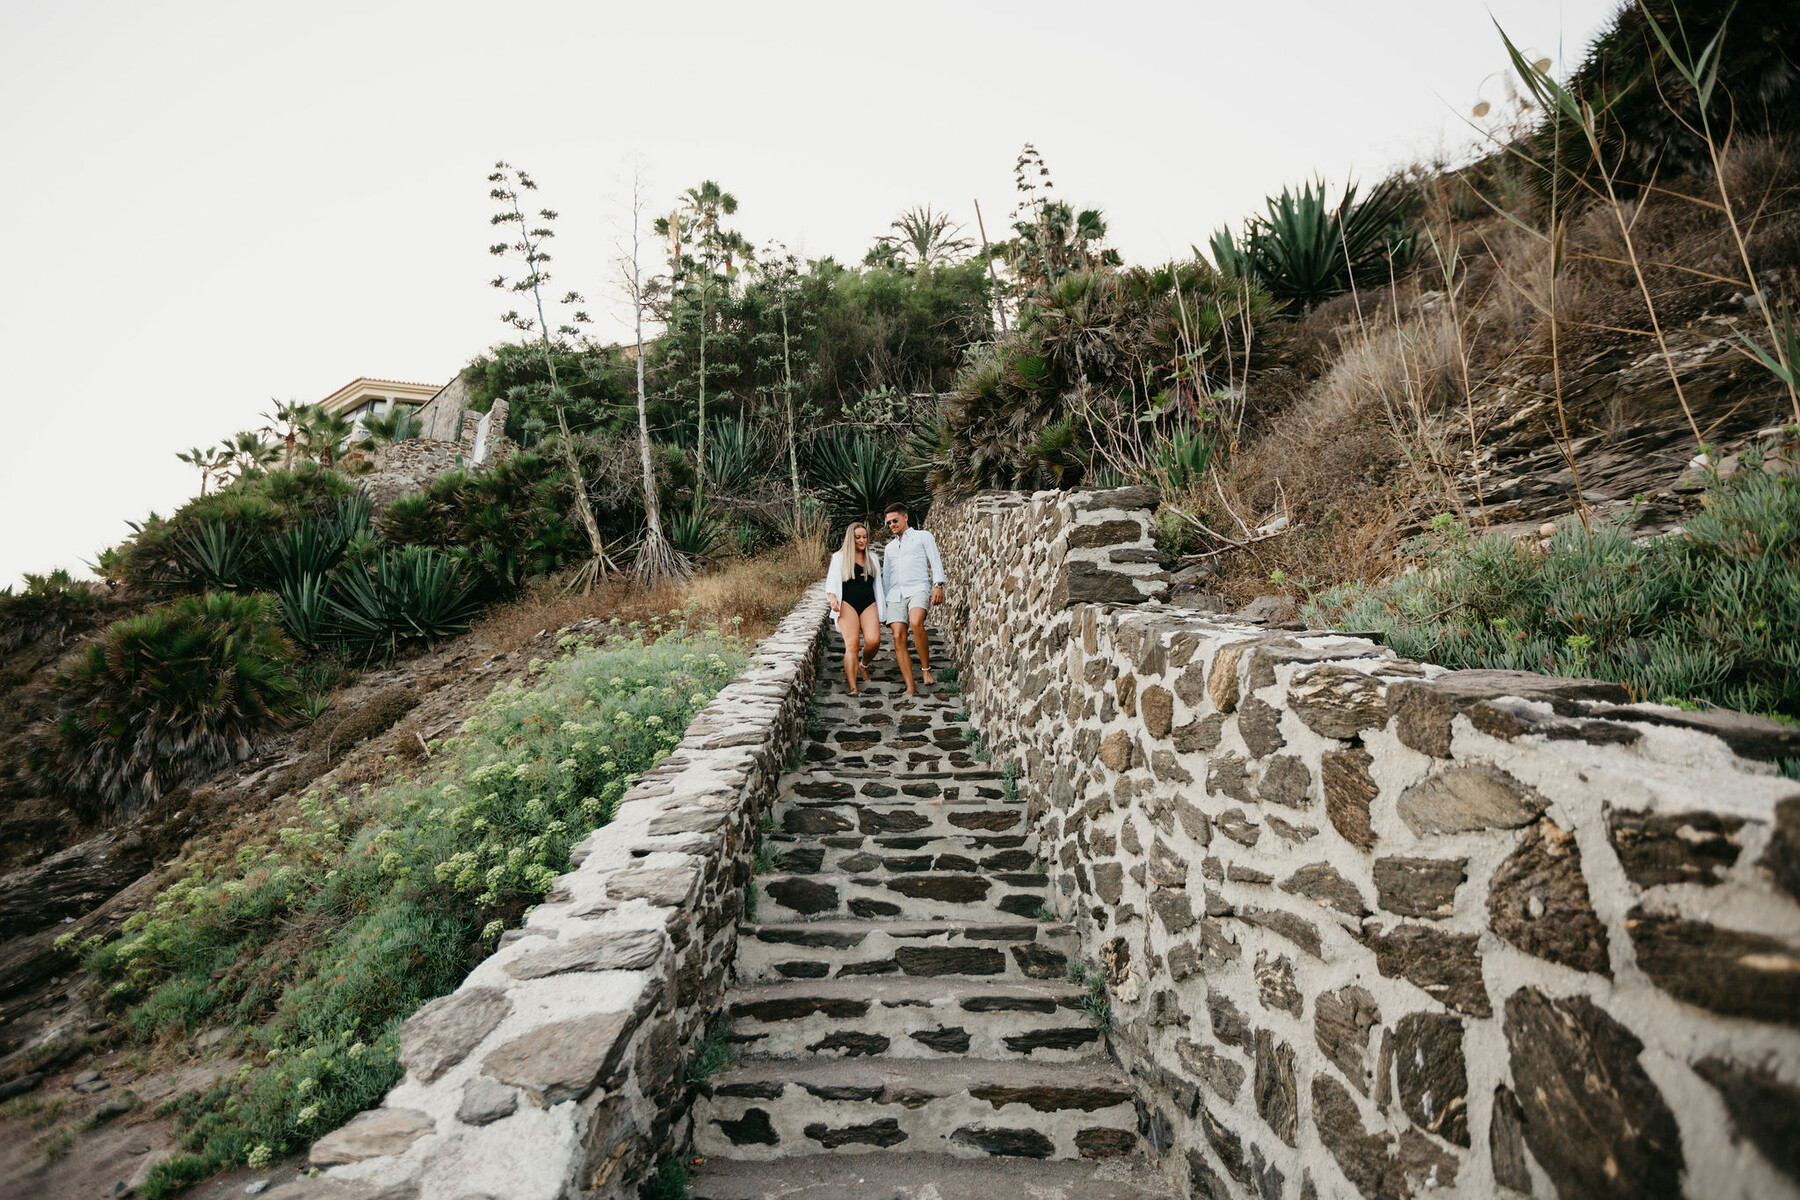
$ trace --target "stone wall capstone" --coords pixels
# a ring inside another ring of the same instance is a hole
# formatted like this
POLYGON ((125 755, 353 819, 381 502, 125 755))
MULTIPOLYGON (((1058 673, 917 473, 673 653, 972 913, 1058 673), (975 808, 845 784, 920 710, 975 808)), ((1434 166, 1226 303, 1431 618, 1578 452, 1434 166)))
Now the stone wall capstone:
POLYGON ((1077 924, 1086 958, 1106 976, 1114 1023, 1110 1046, 1138 1085, 1143 1131, 1189 1196, 1305 1200, 1327 1197, 1800 1197, 1800 787, 1776 762, 1800 758, 1800 730, 1756 717, 1632 703, 1616 684, 1411 663, 1368 639, 1217 617, 1165 605, 1151 547, 1151 488, 1071 493, 993 494, 936 506, 930 520, 954 585, 941 619, 958 651, 969 712, 998 761, 1015 761, 1064 915, 1077 924))
POLYGON ((381 1103, 314 1144, 310 1162, 323 1173, 266 1191, 271 1200, 371 1200, 636 1198, 660 1161, 688 1144, 689 1063, 718 1007, 732 960, 759 817, 773 801, 780 772, 799 749, 824 635, 827 600, 815 586, 758 649, 751 663, 694 716, 678 748, 627 792, 613 818, 576 847, 573 869, 456 991, 427 1005, 401 1027, 403 1078, 381 1103))

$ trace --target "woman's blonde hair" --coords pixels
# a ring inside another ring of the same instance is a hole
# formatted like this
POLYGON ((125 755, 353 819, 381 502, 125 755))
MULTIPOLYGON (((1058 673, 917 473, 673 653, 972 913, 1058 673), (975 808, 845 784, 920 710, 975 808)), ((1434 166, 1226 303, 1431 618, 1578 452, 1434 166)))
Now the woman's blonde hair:
MULTIPOLYGON (((859 528, 868 533, 868 527, 863 522, 853 522, 847 527, 841 548, 842 570, 841 578, 845 583, 854 579, 855 558, 856 554, 855 533, 859 528)), ((867 572, 872 577, 874 570, 874 565, 872 557, 867 572)), ((873 555, 872 545, 867 553, 873 555)))

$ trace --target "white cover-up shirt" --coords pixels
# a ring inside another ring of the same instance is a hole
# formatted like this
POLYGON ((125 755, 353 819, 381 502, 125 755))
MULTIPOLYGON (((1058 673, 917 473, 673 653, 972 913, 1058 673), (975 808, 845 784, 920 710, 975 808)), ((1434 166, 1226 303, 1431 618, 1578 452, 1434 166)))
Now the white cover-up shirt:
POLYGON ((946 582, 947 577, 944 571, 935 538, 928 530, 909 527, 901 536, 889 540, 886 546, 887 565, 886 586, 892 594, 914 595, 928 591, 932 585, 946 582))
MULTIPOLYGON (((881 556, 871 548, 865 552, 866 561, 865 572, 872 577, 878 620, 883 623, 887 621, 881 556)), ((843 551, 839 549, 833 553, 826 579, 827 593, 841 604, 843 595, 843 551)))

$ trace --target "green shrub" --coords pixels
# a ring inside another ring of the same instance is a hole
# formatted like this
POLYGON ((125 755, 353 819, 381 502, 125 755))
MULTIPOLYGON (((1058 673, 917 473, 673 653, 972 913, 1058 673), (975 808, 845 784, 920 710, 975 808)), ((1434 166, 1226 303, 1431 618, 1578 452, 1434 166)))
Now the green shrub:
POLYGON ((703 559, 711 556, 718 547, 724 535, 724 526, 699 503, 692 503, 684 507, 676 507, 668 513, 667 539, 676 550, 692 559, 703 559))
POLYGON ((582 837, 606 820, 629 786, 677 744, 686 722, 745 661, 742 649, 713 637, 673 636, 652 644, 575 645, 533 685, 516 680, 477 705, 464 734, 441 747, 428 775, 355 796, 307 797, 274 846, 246 846, 232 869, 210 874, 199 869, 166 888, 110 942, 90 938, 83 959, 133 1037, 147 1041, 165 1030, 230 1024, 250 1032, 249 1065, 179 1107, 181 1148, 205 1162, 207 1170, 288 1153, 374 1103, 400 1075, 396 1029, 421 1004, 454 988, 504 928, 544 895, 582 837))
POLYGON ((392 545, 421 545, 443 549, 463 565, 475 594, 482 599, 512 596, 531 579, 551 573, 578 556, 581 547, 565 512, 566 476, 544 455, 528 452, 511 455, 483 472, 451 471, 435 477, 426 490, 397 500, 383 515, 378 525, 383 538, 392 545))
MULTIPOLYGON (((478 607, 471 587, 466 584, 461 563, 430 547, 411 546, 400 550, 382 550, 368 569, 350 567, 333 575, 334 587, 325 616, 325 627, 331 639, 351 654, 366 659, 388 657, 407 645, 433 642, 465 631, 478 607)), ((310 598, 296 592, 294 599, 305 604, 310 598)))
POLYGON ((895 446, 868 433, 835 428, 815 438, 807 457, 807 480, 839 517, 857 519, 880 515, 888 503, 903 502, 918 505, 925 491, 920 475, 908 467, 895 446))
POLYGON ((0 653, 10 653, 54 634, 59 637, 91 627, 104 609, 104 601, 93 584, 72 578, 67 570, 59 569, 47 575, 25 574, 23 591, 15 592, 11 585, 0 590, 0 653))
POLYGON ((1322 181, 1306 184, 1298 195, 1285 188, 1280 196, 1266 198, 1266 214, 1248 219, 1241 243, 1225 227, 1210 239, 1215 260, 1222 270, 1259 281, 1275 299, 1309 306, 1349 290, 1354 279, 1368 286, 1388 278, 1391 256, 1396 266, 1404 265, 1412 247, 1404 216, 1411 199, 1400 179, 1390 178, 1377 185, 1359 203, 1354 184, 1347 185, 1339 203, 1330 204, 1322 181))
POLYGON ((1457 668, 1499 668, 1601 678, 1621 683, 1638 699, 1706 704, 1800 719, 1800 482, 1789 459, 1769 469, 1752 453, 1735 474, 1711 486, 1704 510, 1679 535, 1636 543, 1619 527, 1594 528, 1590 536, 1573 517, 1560 522, 1547 550, 1499 536, 1474 537, 1450 523, 1422 539, 1423 569, 1381 587, 1352 585, 1323 592, 1305 607, 1307 620, 1340 628, 1381 630, 1400 654, 1457 668))
POLYGON ((55 726, 39 747, 39 767, 55 786, 68 790, 88 808, 103 806, 121 817, 133 813, 181 781, 251 755, 257 739, 295 713, 300 690, 289 675, 293 649, 278 627, 275 604, 270 597, 210 593, 185 599, 118 622, 58 667, 50 684, 55 726))

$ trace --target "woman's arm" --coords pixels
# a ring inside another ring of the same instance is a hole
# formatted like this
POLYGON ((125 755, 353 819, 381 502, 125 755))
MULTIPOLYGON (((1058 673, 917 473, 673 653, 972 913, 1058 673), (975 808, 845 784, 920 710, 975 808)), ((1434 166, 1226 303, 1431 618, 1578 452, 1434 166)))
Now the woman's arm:
POLYGON ((831 610, 835 614, 839 611, 842 600, 842 550, 833 552, 825 582, 831 610))
POLYGON ((881 559, 876 551, 870 549, 867 553, 870 574, 875 596, 875 603, 877 611, 878 623, 886 625, 885 587, 881 575, 881 559))

